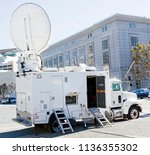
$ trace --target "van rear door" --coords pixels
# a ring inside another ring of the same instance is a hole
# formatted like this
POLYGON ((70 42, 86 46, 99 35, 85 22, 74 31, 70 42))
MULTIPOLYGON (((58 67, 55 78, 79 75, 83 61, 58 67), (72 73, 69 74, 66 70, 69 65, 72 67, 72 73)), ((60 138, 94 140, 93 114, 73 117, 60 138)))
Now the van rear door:
POLYGON ((97 76, 96 79, 96 89, 97 103, 97 107, 104 108, 106 108, 106 104, 105 91, 105 76, 97 76))

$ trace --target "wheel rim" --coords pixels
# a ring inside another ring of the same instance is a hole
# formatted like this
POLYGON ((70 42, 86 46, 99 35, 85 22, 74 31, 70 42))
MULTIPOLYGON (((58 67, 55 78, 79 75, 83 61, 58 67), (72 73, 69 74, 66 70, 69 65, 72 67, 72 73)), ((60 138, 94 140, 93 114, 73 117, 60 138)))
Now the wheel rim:
POLYGON ((138 113, 137 109, 132 109, 130 113, 131 118, 134 119, 138 118, 138 113))
POLYGON ((53 131, 57 133, 61 131, 61 129, 56 119, 52 124, 52 127, 53 131))

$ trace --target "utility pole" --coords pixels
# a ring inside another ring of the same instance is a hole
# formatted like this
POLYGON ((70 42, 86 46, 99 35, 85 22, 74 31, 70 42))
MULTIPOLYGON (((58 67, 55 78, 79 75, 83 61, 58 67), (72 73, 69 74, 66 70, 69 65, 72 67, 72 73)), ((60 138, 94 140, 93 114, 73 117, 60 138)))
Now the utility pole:
POLYGON ((131 85, 130 87, 130 82, 131 78, 129 77, 128 76, 130 72, 130 71, 132 68, 135 62, 136 61, 133 61, 126 73, 125 77, 123 78, 126 79, 127 79, 127 86, 127 90, 130 90, 131 85), (129 78, 127 78, 127 77, 128 77, 129 78))

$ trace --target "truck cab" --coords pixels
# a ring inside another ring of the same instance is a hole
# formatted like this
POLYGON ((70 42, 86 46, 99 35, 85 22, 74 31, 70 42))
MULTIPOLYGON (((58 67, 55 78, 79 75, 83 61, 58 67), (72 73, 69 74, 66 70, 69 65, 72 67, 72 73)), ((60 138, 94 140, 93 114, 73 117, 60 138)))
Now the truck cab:
POLYGON ((135 94, 131 92, 123 91, 121 83, 123 83, 119 80, 114 78, 115 79, 110 79, 111 98, 111 103, 110 108, 112 112, 113 120, 125 118, 132 119, 137 119, 139 116, 139 112, 143 111, 142 110, 139 100, 137 98, 136 94, 135 94))

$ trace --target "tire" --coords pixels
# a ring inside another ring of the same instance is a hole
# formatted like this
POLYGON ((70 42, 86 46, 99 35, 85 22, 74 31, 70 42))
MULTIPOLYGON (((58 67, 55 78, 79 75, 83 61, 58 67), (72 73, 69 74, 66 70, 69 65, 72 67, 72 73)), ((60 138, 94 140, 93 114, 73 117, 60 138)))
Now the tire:
POLYGON ((49 132, 52 133, 58 133, 62 130, 61 129, 55 117, 52 117, 49 122, 48 124, 48 128, 47 126, 49 132))
POLYGON ((129 119, 138 119, 139 115, 139 108, 135 106, 133 106, 129 109, 128 118, 129 119))
POLYGON ((73 119, 69 119, 69 121, 72 127, 76 127, 77 126, 77 122, 73 119))

